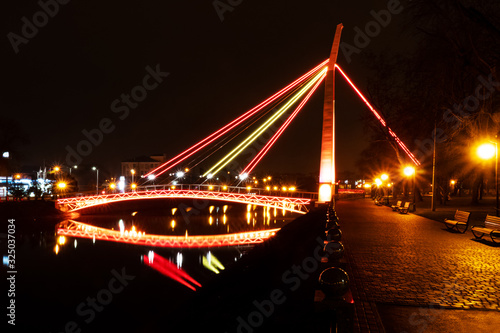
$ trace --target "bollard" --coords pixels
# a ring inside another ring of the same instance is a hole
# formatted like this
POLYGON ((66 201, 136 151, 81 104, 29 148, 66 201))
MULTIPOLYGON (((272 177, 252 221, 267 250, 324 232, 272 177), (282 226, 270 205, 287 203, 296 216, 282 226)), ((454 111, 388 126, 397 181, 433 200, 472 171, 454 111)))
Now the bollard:
POLYGON ((322 271, 319 277, 320 288, 323 292, 328 298, 339 298, 346 294, 349 289, 350 283, 348 275, 343 269, 336 267, 331 267, 322 271))
POLYGON ((342 258, 344 254, 344 247, 342 243, 338 241, 331 241, 326 244, 323 249, 325 254, 328 258, 329 262, 338 260, 342 258))
POLYGON ((332 228, 331 228, 326 231, 327 239, 333 241, 341 241, 342 235, 342 233, 339 227, 334 227, 332 228))

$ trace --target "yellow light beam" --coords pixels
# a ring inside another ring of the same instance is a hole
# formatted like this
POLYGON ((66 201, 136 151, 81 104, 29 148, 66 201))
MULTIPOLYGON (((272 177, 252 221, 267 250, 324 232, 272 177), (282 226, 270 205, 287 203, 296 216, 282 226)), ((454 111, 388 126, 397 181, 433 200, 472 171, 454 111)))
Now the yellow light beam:
POLYGON ((210 174, 215 174, 223 168, 238 155, 247 147, 260 135, 266 130, 280 117, 300 98, 316 83, 327 69, 326 67, 322 70, 296 94, 280 109, 270 118, 235 148, 216 164, 203 175, 203 178, 210 174))

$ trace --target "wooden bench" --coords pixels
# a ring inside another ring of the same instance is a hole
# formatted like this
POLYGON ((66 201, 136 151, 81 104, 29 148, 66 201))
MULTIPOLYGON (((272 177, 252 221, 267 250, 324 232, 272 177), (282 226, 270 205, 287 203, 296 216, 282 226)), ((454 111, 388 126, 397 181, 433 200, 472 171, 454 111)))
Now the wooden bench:
POLYGON ((489 234, 491 240, 495 243, 500 243, 500 240, 496 242, 496 239, 500 239, 500 217, 493 216, 491 215, 487 215, 484 223, 484 227, 480 226, 472 226, 471 230, 474 235, 476 239, 481 239, 485 234, 489 234))
POLYGON ((407 214, 409 210, 411 202, 405 202, 404 206, 400 207, 398 207, 398 210, 400 214, 407 214))
POLYGON ((398 211, 398 210, 401 206, 402 205, 402 201, 400 200, 398 201, 397 201, 396 205, 392 205, 391 207, 393 211, 398 211))
POLYGON ((458 232, 465 233, 468 228, 470 217, 470 212, 468 212, 457 210, 454 215, 454 219, 451 220, 447 219, 444 220, 445 226, 450 230, 456 229, 458 232))

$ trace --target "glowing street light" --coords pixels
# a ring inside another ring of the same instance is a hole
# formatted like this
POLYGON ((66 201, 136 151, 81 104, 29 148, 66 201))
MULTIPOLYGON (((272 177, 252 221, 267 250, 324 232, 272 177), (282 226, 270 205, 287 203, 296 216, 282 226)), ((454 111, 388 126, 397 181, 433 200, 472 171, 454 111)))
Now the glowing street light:
POLYGON ((486 143, 481 145, 477 148, 477 154, 481 159, 488 160, 494 157, 496 153, 496 149, 494 145, 490 143, 486 143))
POLYGON ((415 171, 415 168, 410 166, 408 166, 404 168, 404 173, 406 176, 410 176, 414 175, 415 171))
POLYGON ((64 182, 58 182, 57 185, 57 187, 61 190, 65 189, 67 186, 68 185, 64 182))
POLYGON ((56 166, 53 168, 55 172, 59 172, 61 170, 59 166, 56 166))
POLYGON ((109 186, 110 189, 114 190, 116 188, 116 184, 114 183, 110 183, 109 186))
POLYGON ((133 183, 131 185, 131 189, 135 191, 137 187, 137 184, 133 183))
POLYGON ((92 169, 94 171, 96 171, 96 177, 97 175, 96 184, 96 195, 100 194, 99 193, 99 169, 97 167, 93 166, 92 169))
POLYGON ((382 181, 385 181, 390 177, 386 174, 382 174, 381 177, 380 177, 382 181))
POLYGON ((376 185, 378 186, 382 185, 382 180, 378 178, 376 178, 375 181, 376 185))

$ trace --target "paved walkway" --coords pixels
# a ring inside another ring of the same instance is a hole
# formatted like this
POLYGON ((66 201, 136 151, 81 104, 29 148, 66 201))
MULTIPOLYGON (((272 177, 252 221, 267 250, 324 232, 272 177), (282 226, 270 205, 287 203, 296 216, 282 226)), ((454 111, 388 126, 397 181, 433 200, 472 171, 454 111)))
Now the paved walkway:
POLYGON ((471 231, 462 234, 446 231, 444 224, 413 214, 404 215, 394 212, 388 207, 374 205, 371 199, 363 200, 339 201, 336 207, 351 268, 353 291, 357 308, 357 330, 363 332, 480 332, 495 331, 500 325, 500 247, 484 241, 475 241, 471 231))

